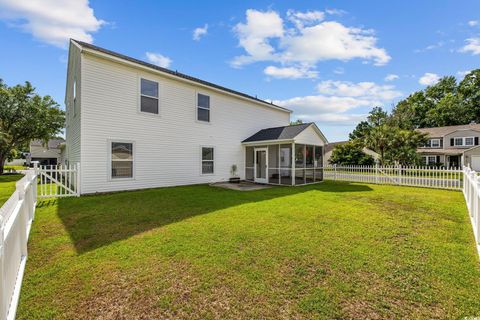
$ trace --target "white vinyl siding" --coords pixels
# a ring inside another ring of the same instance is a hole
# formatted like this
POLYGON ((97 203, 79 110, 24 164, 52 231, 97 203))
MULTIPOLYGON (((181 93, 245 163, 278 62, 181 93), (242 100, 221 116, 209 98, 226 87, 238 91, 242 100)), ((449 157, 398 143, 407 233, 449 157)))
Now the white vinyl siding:
POLYGON ((82 193, 90 193, 215 182, 229 179, 231 164, 237 164, 242 179, 244 174, 244 150, 241 144, 243 140, 264 128, 288 125, 290 116, 287 112, 205 88, 175 80, 153 73, 116 63, 85 53, 82 56, 82 159, 82 193), (109 152, 105 145, 106 140, 135 141, 134 170, 134 180, 111 179, 107 164, 109 159, 109 152), (140 77, 158 82, 160 116, 152 116, 139 112, 140 77), (210 109, 215 111, 215 120, 208 125, 196 121, 196 102, 197 92, 202 92, 210 97, 210 109), (214 174, 202 176, 200 163, 199 146, 215 146, 214 174))

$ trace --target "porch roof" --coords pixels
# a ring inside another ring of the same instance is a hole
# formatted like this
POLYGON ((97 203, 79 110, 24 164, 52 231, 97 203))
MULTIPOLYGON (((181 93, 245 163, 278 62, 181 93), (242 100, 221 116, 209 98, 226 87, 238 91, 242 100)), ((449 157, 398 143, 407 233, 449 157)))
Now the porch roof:
POLYGON ((263 129, 246 139, 241 142, 243 143, 255 142, 264 141, 287 140, 292 140, 299 134, 311 125, 313 123, 307 123, 303 124, 293 125, 263 129))

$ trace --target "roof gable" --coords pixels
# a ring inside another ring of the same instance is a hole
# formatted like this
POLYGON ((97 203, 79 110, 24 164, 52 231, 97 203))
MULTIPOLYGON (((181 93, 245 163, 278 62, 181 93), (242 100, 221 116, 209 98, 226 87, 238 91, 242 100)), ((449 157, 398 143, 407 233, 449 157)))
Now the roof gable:
POLYGON ((468 124, 466 125, 447 126, 441 127, 425 128, 421 128, 417 129, 417 131, 428 134, 431 137, 443 137, 454 132, 464 130, 469 130, 480 131, 480 124, 468 124))

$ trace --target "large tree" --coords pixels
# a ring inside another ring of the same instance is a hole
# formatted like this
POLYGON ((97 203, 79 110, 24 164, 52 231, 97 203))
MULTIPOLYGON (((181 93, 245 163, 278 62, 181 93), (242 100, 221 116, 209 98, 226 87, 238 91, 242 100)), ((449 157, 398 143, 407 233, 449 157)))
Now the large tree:
POLYGON ((391 118, 395 125, 405 129, 411 130, 416 128, 446 126, 455 125, 467 124, 473 121, 479 123, 480 121, 480 69, 469 72, 459 84, 453 76, 443 77, 436 83, 423 90, 415 92, 397 104, 393 110, 391 118))
POLYGON ((11 154, 20 148, 29 144, 30 140, 37 139, 46 141, 60 132, 64 125, 65 119, 64 112, 60 109, 58 104, 49 96, 41 96, 35 93, 35 89, 28 81, 23 85, 18 85, 9 87, 0 78, 0 174, 3 173, 3 167, 6 160, 11 154))
POLYGON ((363 140, 369 133, 372 128, 385 124, 389 118, 388 113, 380 107, 374 107, 369 113, 366 121, 361 121, 356 127, 349 135, 350 140, 358 139, 363 140))
POLYGON ((343 144, 336 145, 332 151, 332 155, 329 161, 331 164, 348 165, 374 165, 374 158, 371 156, 363 152, 363 145, 357 140, 353 140, 347 142, 343 144))

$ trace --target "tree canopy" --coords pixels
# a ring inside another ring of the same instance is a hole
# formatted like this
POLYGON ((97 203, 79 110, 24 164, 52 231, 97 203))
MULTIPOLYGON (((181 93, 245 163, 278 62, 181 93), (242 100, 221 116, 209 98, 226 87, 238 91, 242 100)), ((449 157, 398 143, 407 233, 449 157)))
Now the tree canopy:
POLYGON ((46 141, 59 133, 64 126, 65 118, 64 112, 60 109, 58 104, 49 96, 41 96, 35 93, 35 89, 28 81, 23 85, 18 85, 9 87, 0 78, 0 173, 3 173, 3 166, 6 160, 11 154, 28 145, 31 140, 38 139, 46 141))
POLYGON ((415 92, 397 104, 392 111, 392 120, 395 124, 403 129, 407 129, 412 130, 418 128, 457 125, 467 124, 471 122, 475 122, 480 123, 480 69, 476 69, 468 73, 459 84, 454 76, 447 76, 442 78, 436 83, 423 90, 415 92))
POLYGON ((332 151, 332 155, 329 161, 331 164, 348 165, 374 165, 374 158, 370 155, 363 152, 363 146, 361 142, 357 140, 353 140, 347 142, 343 144, 336 145, 332 151))

